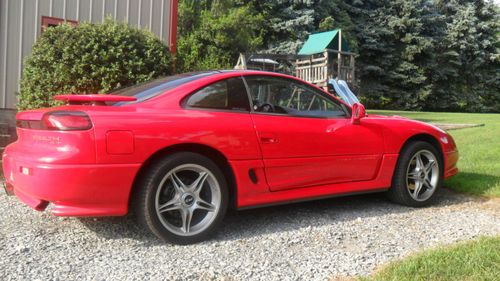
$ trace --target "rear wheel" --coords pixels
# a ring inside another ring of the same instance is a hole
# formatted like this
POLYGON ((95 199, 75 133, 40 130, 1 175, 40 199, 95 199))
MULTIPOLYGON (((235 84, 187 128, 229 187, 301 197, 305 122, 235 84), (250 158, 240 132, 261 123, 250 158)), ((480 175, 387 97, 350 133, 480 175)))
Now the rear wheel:
POLYGON ((410 143, 404 147, 399 157, 397 165, 394 173, 392 186, 388 192, 389 198, 393 201, 400 204, 415 207, 425 206, 431 203, 434 198, 436 190, 441 186, 442 180, 442 164, 438 152, 434 146, 426 142, 417 141, 410 143))
POLYGON ((228 203, 227 186, 226 181, 220 169, 215 163, 205 156, 188 152, 180 152, 163 159, 154 164, 140 183, 136 208, 136 213, 140 223, 147 227, 157 236, 163 240, 178 244, 186 244, 195 243, 206 239, 213 234, 225 215, 228 203))

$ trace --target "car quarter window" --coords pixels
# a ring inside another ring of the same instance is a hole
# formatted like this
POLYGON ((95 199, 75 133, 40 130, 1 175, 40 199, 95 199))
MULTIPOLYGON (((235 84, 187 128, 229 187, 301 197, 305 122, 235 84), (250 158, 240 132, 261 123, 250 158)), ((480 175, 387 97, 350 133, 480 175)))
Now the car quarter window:
POLYGON ((297 116, 312 117, 337 117, 346 116, 346 113, 340 105, 315 88, 302 84, 290 79, 274 77, 258 76, 244 76, 249 89, 254 111, 259 112, 297 116))
POLYGON ((185 104, 189 107, 196 108, 217 109, 243 111, 250 111, 250 105, 245 85, 241 77, 234 77, 210 84, 192 94, 186 99, 185 104))

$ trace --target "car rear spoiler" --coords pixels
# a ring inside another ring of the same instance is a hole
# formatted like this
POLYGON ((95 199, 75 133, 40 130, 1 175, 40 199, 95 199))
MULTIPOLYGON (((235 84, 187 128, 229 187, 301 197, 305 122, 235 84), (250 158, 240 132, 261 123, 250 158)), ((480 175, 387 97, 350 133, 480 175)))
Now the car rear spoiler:
POLYGON ((131 96, 107 95, 103 94, 90 94, 88 95, 58 95, 54 96, 54 99, 64 101, 70 105, 88 104, 95 105, 105 105, 105 102, 127 102, 136 101, 138 98, 131 96))

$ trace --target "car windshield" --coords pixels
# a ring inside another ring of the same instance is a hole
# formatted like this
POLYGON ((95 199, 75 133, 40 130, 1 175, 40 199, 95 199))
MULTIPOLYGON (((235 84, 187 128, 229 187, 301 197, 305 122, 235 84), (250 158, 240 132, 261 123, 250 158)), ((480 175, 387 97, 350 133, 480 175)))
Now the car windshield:
POLYGON ((154 80, 131 86, 122 88, 115 89, 108 94, 112 95, 129 96, 133 96, 137 98, 137 100, 133 102, 119 102, 112 105, 116 106, 133 103, 141 102, 156 96, 166 91, 184 84, 216 73, 215 71, 207 71, 203 72, 196 72, 186 73, 170 76, 159 78, 154 80))

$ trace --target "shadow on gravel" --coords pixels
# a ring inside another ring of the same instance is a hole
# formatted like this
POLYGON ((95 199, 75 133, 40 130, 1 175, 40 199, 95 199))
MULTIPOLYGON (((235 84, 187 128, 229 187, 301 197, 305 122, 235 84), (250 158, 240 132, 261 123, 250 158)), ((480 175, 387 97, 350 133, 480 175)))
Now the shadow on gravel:
MULTIPOLYGON (((390 202, 386 199, 384 193, 377 193, 364 195, 350 196, 299 203, 239 211, 229 210, 219 232, 213 239, 204 243, 211 243, 219 241, 230 241, 259 236, 272 233, 283 232, 309 227, 319 227, 332 224, 366 218, 383 216, 384 215, 410 212, 416 209, 397 205, 390 202)), ((165 244, 147 231, 138 227, 134 219, 130 216, 123 217, 97 218, 79 218, 80 222, 87 228, 102 237, 109 239, 133 239, 140 242, 146 247, 165 244)), ((437 195, 436 202, 429 208, 446 206, 463 203, 474 199, 454 192, 448 189, 442 188, 437 195)))
MULTIPOLYGON (((228 214, 226 218, 223 226, 216 239, 229 240, 234 240, 256 236, 264 235, 269 233, 284 232, 309 227, 317 227, 366 218, 377 217, 389 214, 405 213, 415 211, 417 208, 406 207, 392 203, 386 198, 384 193, 376 193, 371 194, 342 197, 292 204, 240 211, 233 211, 228 214)), ((453 205, 469 201, 474 199, 453 192, 451 190, 442 188, 436 195, 436 202, 428 208, 453 205)))
POLYGON ((159 244, 163 244, 163 242, 158 239, 147 230, 141 229, 132 216, 129 215, 121 217, 108 217, 88 218, 86 217, 78 218, 79 222, 88 229, 100 236, 107 239, 132 239, 141 242, 146 246, 153 246, 159 244))

